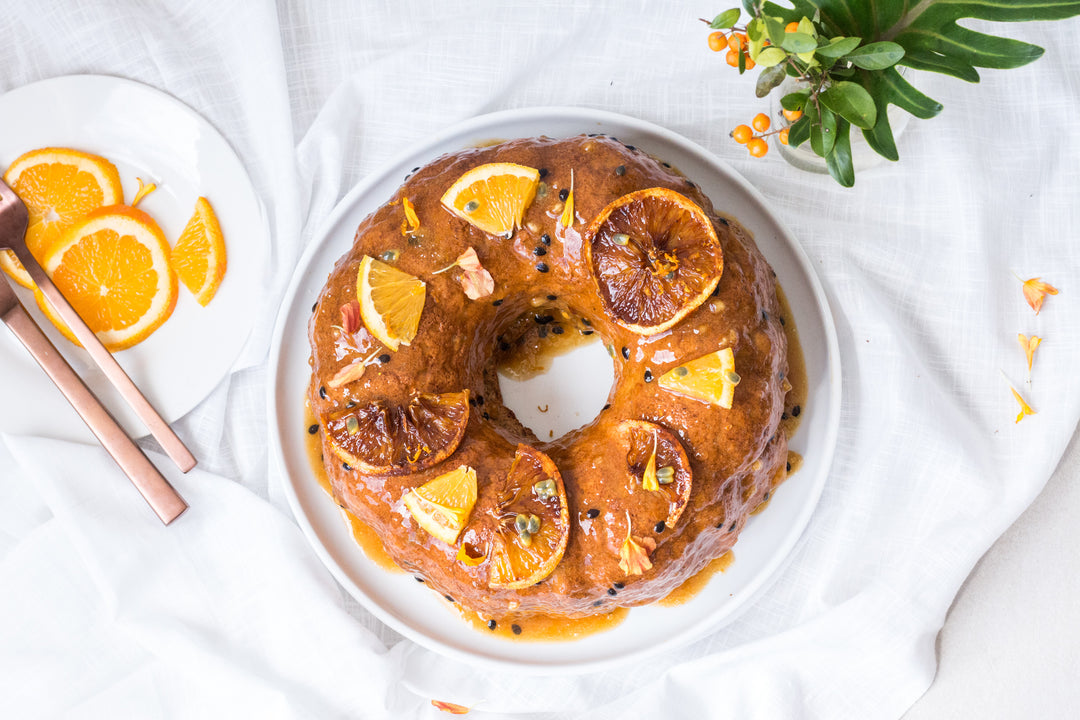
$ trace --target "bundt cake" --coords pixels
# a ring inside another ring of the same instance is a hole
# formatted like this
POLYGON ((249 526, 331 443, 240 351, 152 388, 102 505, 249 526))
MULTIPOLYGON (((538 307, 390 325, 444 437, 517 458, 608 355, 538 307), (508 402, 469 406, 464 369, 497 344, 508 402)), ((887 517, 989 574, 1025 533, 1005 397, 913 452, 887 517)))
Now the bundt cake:
POLYGON ((731 548, 751 513, 786 476, 787 438, 781 424, 787 384, 787 343, 779 312, 774 273, 734 217, 719 215, 695 183, 646 153, 604 135, 563 139, 529 138, 450 153, 413 172, 390 200, 362 221, 351 249, 334 266, 309 323, 313 373, 309 397, 335 499, 377 533, 393 561, 435 590, 487 618, 538 613, 578 617, 659 600, 731 548), (502 403, 495 368, 514 354, 560 336, 597 335, 612 355, 615 379, 607 405, 591 423, 558 439, 538 438, 502 403))

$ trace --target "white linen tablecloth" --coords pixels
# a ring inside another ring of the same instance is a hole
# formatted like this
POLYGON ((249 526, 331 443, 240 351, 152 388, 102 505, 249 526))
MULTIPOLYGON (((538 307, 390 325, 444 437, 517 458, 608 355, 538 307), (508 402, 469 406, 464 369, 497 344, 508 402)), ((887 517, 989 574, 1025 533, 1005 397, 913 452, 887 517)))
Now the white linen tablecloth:
POLYGON ((741 78, 708 48, 700 22, 734 3, 680 2, 245 2, 21 2, 1 1, 0 92, 59 74, 98 73, 132 78, 169 92, 209 119, 236 148, 268 210, 272 252, 255 340, 221 387, 176 426, 201 461, 198 471, 172 479, 193 507, 181 523, 163 529, 100 449, 43 438, 0 435, 0 717, 441 717, 430 698, 475 706, 472 716, 588 717, 897 718, 926 689, 934 675, 934 639, 954 594, 978 558, 1030 502, 1053 470, 1080 417, 1080 382, 1071 362, 1080 349, 1080 251, 1073 236, 1080 224, 1080 135, 1075 129, 1080 58, 1072 51, 1080 22, 998 25, 990 29, 1047 47, 1044 58, 1018 71, 985 71, 979 86, 916 72, 908 77, 947 107, 936 120, 912 122, 900 140, 901 163, 861 173, 849 191, 825 177, 796 171, 774 155, 755 161, 727 133, 768 106, 753 97, 753 76, 741 78), (844 395, 838 451, 824 495, 792 562, 768 594, 737 622, 683 649, 615 672, 541 679, 482 671, 447 660, 396 636, 343 594, 307 546, 268 467, 264 408, 265 358, 276 307, 301 250, 349 188, 390 157, 459 120, 502 108, 577 104, 638 116, 681 133, 732 164, 755 184, 805 247, 827 290, 840 334, 844 395), (1036 317, 1024 302, 1015 275, 1042 276, 1061 290, 1036 317), (1017 332, 1045 337, 1029 387, 1017 332), (1002 371, 1028 396, 1039 413, 1014 425, 1017 409, 1002 371))

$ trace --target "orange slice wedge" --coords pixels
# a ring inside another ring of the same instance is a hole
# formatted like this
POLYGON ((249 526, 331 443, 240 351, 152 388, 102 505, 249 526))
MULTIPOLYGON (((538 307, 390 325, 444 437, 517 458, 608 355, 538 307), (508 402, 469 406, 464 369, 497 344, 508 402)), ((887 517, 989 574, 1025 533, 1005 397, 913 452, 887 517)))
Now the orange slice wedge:
POLYGON ((467 522, 477 499, 477 477, 474 468, 464 465, 452 471, 439 476, 406 494, 402 500, 412 516, 426 532, 452 546, 467 522))
POLYGON ((198 197, 194 212, 171 252, 172 263, 179 279, 192 294, 200 305, 206 306, 214 296, 226 272, 227 262, 225 244, 218 220, 211 205, 205 197, 198 197))
POLYGON ((619 324, 638 334, 650 335, 669 329, 706 300, 718 284, 723 268, 723 253, 713 225, 701 208, 683 195, 665 188, 652 188, 631 193, 612 202, 591 222, 585 233, 585 245, 588 264, 605 308, 619 324))
POLYGON ((464 434, 469 418, 468 390, 454 393, 436 394, 415 393, 406 403, 398 405, 382 400, 340 411, 326 417, 325 428, 331 450, 345 463, 364 474, 401 475, 419 471, 433 466, 451 455, 457 448, 464 434))
POLYGON ((491 163, 476 167, 462 175, 446 192, 441 199, 441 204, 452 213, 482 231, 494 235, 509 238, 521 224, 525 211, 533 201, 539 181, 539 171, 534 168, 511 163, 491 163))
MULTIPOLYGON (((26 239, 29 250, 40 262, 66 229, 93 209, 123 203, 123 193, 118 171, 106 158, 66 148, 44 148, 26 153, 15 160, 4 175, 4 180, 26 204, 29 214, 29 223, 26 239)), ((0 267, 21 285, 32 289, 34 285, 29 275, 11 251, 5 250, 0 253, 0 267)))
POLYGON ((381 342, 396 352, 401 345, 409 345, 416 335, 426 296, 426 286, 423 281, 390 265, 365 255, 362 260, 358 273, 357 289, 361 318, 369 331, 381 342))
MULTIPOLYGON (((110 351, 118 351, 132 346, 146 338, 170 317, 177 301, 178 283, 169 262, 169 246, 156 222, 144 212, 127 206, 113 206, 95 210, 71 226, 42 259, 44 269, 81 317, 110 351)), ((38 289, 34 291, 40 308, 70 341, 78 342, 38 289)))
POLYGON ((734 355, 731 348, 725 348, 697 358, 672 369, 662 375, 658 380, 659 386, 665 390, 728 409, 732 407, 735 388, 741 379, 735 370, 734 355))

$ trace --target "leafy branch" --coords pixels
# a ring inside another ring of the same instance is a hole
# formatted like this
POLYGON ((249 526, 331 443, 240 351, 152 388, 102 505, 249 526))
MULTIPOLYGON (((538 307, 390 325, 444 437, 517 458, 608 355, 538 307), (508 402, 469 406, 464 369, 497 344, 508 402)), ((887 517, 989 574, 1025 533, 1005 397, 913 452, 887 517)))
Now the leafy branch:
POLYGON ((712 29, 746 37, 735 50, 740 73, 759 64, 762 68, 756 87, 757 96, 764 97, 789 77, 799 79, 800 89, 783 95, 780 102, 792 124, 780 137, 795 147, 809 141, 814 152, 825 160, 832 178, 847 188, 855 184, 850 145, 851 126, 859 127, 871 149, 895 162, 899 157, 888 117, 888 105, 894 105, 923 120, 936 116, 944 107, 915 88, 897 71, 897 65, 941 73, 971 82, 979 82, 978 68, 1015 69, 1042 56, 1044 49, 1028 43, 973 31, 957 23, 966 18, 1000 22, 1062 19, 1080 15, 1080 0, 874 0, 788 0, 788 6, 765 0, 742 0, 743 8, 732 8, 716 16, 709 24, 712 29), (737 26, 744 12, 749 16, 745 26, 737 26))

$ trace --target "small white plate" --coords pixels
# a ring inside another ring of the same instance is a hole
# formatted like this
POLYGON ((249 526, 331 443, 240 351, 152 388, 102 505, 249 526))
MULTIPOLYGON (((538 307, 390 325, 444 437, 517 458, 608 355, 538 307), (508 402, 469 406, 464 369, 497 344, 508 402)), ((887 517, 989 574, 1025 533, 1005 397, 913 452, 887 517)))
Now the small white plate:
POLYGON ((270 444, 296 517, 319 556, 343 586, 377 617, 410 639, 446 655, 478 664, 542 674, 595 670, 686 643, 735 619, 778 573, 807 524, 826 480, 838 432, 840 405, 840 368, 836 332, 824 293, 803 250, 767 207, 764 198, 731 168, 682 136, 649 123, 616 114, 580 108, 544 108, 507 111, 478 117, 450 129, 363 180, 339 204, 301 260, 278 317, 271 350, 268 389, 270 444), (335 505, 315 481, 305 453, 304 396, 310 373, 306 327, 311 309, 335 260, 349 249, 359 222, 389 198, 412 168, 424 165, 441 154, 489 140, 537 136, 566 137, 583 133, 607 133, 669 162, 701 186, 719 211, 730 213, 750 230, 780 279, 797 323, 806 360, 809 392, 801 425, 791 447, 805 457, 803 468, 777 490, 767 510, 751 519, 734 549, 735 561, 726 572, 716 575, 692 600, 675 607, 651 606, 632 609, 624 622, 607 632, 564 643, 508 641, 473 629, 441 598, 405 574, 388 573, 367 559, 353 540, 335 505))
MULTIPOLYGON (((173 315, 147 340, 114 356, 167 423, 180 418, 202 401, 229 371, 247 341, 257 313, 268 309, 252 302, 258 298, 269 238, 265 213, 242 163, 224 138, 206 120, 175 98, 148 86, 125 79, 104 76, 82 75, 58 77, 18 88, 0 96, 0 167, 5 169, 23 152, 48 146, 69 147, 104 156, 116 165, 123 183, 125 202, 131 202, 138 187, 136 176, 158 187, 138 205, 158 222, 170 243, 176 241, 192 214, 198 196, 208 197, 220 221, 230 264, 215 298, 204 309, 183 286, 173 315)), ((0 365, 4 386, 4 401, 0 405, 0 431, 93 442, 93 436, 12 334, 0 331, 0 365)), ((31 292, 16 286, 22 302, 64 356, 130 434, 139 437, 147 431, 84 352, 65 339, 38 310, 31 292)))

